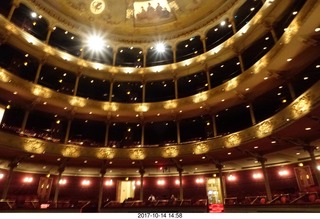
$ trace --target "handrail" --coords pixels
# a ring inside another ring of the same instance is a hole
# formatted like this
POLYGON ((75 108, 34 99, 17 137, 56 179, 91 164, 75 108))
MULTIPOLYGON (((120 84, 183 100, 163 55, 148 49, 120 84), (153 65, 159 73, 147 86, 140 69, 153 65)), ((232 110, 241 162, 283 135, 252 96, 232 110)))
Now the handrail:
POLYGON ((92 202, 91 201, 87 201, 80 209, 80 213, 84 211, 82 210, 88 205, 92 202))
POLYGON ((315 192, 306 192, 304 193, 300 193, 299 197, 296 198, 290 202, 290 204, 294 203, 299 200, 308 195, 312 194, 316 194, 316 195, 319 193, 315 192))

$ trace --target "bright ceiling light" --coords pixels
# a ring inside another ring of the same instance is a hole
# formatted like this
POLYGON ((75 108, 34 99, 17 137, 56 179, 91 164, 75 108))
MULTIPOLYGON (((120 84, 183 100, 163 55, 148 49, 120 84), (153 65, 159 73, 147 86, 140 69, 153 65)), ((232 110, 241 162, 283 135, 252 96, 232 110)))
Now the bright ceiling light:
POLYGON ((165 45, 164 43, 157 43, 155 47, 156 51, 160 53, 161 53, 165 52, 165 48, 166 50, 165 45))
POLYGON ((92 35, 90 36, 89 36, 87 40, 87 44, 88 48, 92 51, 94 51, 98 52, 103 50, 105 46, 105 41, 103 37, 98 35, 92 35))

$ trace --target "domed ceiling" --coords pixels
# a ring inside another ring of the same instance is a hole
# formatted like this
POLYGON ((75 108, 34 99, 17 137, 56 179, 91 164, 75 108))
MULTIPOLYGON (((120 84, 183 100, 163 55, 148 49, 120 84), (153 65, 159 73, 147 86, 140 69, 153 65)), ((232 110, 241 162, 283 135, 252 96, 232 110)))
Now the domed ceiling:
POLYGON ((33 1, 40 7, 48 9, 48 5, 52 10, 48 11, 54 17, 61 16, 61 19, 76 22, 71 25, 83 28, 83 27, 94 28, 105 31, 109 34, 115 37, 124 37, 130 40, 145 40, 156 35, 166 36, 166 38, 174 38, 194 31, 204 26, 208 23, 216 19, 224 13, 228 9, 238 1, 234 0, 230 1, 220 0, 211 1, 201 0, 68 0, 56 2, 57 1, 46 0, 38 1, 33 1), (52 13, 56 13, 54 16, 52 13))

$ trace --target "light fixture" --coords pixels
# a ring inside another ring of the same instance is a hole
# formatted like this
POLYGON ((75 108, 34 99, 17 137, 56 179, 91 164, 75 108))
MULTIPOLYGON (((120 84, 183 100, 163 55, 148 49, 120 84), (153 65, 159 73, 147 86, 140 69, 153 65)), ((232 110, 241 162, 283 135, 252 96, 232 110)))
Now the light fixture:
POLYGON ((155 48, 158 53, 162 53, 165 52, 165 48, 166 50, 165 45, 164 43, 157 43, 155 47, 155 48))

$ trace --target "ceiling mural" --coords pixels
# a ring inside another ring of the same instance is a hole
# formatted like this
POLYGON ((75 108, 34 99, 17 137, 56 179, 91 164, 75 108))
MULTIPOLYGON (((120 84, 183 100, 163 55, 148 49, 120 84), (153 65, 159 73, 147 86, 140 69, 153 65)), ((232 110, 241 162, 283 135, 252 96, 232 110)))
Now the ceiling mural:
POLYGON ((111 33, 116 39, 120 36, 124 37, 131 36, 134 38, 139 39, 156 34, 172 33, 178 35, 183 35, 184 32, 188 32, 203 26, 202 18, 209 16, 211 20, 215 19, 221 15, 220 11, 230 7, 239 0, 217 0, 213 1, 197 0, 54 0, 32 0, 37 2, 37 4, 52 8, 52 12, 63 15, 65 19, 74 21, 74 26, 91 29, 93 26, 99 30, 104 29, 108 31, 110 37, 111 33))
POLYGON ((148 1, 134 2, 134 17, 136 22, 139 23, 156 23, 160 22, 167 21, 174 18, 174 14, 171 11, 171 9, 167 1, 168 0, 150 0, 148 1))
POLYGON ((66 0, 66 6, 76 10, 78 16, 90 16, 92 20, 102 19, 107 22, 114 23, 121 23, 133 19, 135 23, 142 24, 154 24, 172 21, 176 20, 175 11, 185 12, 189 11, 193 11, 200 7, 202 0, 188 0, 190 1, 182 0, 136 0, 138 1, 131 0, 90 0, 92 1, 84 0, 66 0), (116 5, 114 2, 116 1, 116 5))

